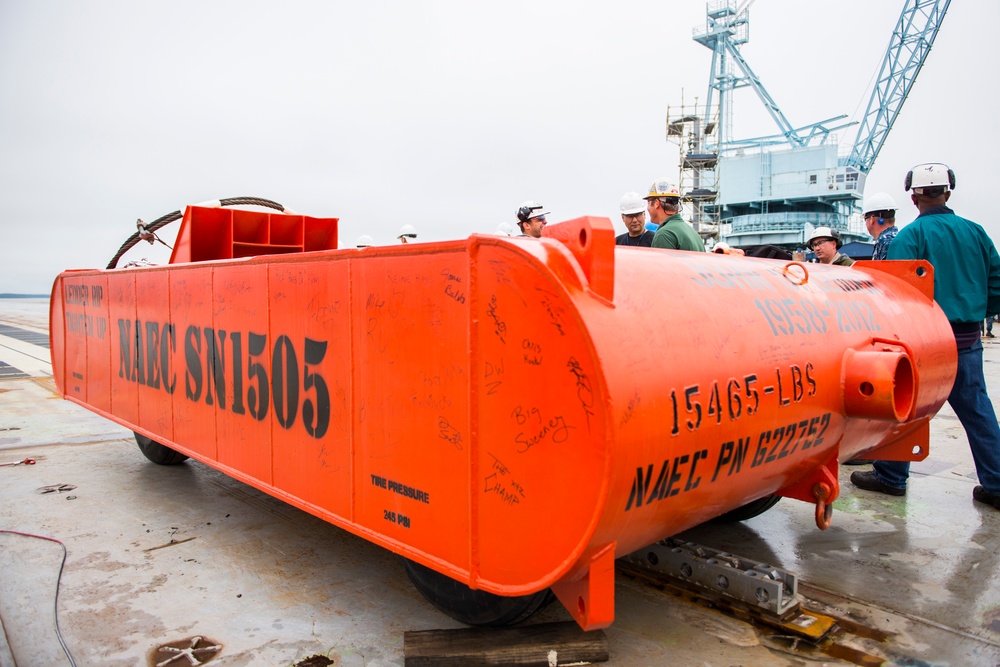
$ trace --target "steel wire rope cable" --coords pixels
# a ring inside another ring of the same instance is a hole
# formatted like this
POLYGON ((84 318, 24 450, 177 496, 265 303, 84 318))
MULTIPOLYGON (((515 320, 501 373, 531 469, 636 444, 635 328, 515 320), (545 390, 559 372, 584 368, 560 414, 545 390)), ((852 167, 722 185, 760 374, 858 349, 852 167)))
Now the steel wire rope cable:
POLYGON ((58 616, 58 601, 61 578, 67 557, 67 550, 64 543, 57 539, 49 537, 16 531, 12 530, 0 529, 0 534, 10 534, 53 542, 59 545, 62 550, 62 558, 60 564, 56 582, 55 596, 53 606, 53 613, 56 635, 60 645, 72 667, 77 667, 76 663, 65 642, 62 636, 58 616))
MULTIPOLYGON (((248 205, 253 205, 271 208, 281 211, 286 211, 284 206, 271 200, 255 197, 243 196, 223 199, 219 200, 219 206, 248 205)), ((138 230, 124 242, 105 269, 113 269, 117 267, 117 263, 123 255, 141 240, 141 234, 138 230)), ((143 226, 143 230, 148 233, 152 233, 166 225, 182 217, 182 210, 177 210, 161 217, 148 224, 143 226)))

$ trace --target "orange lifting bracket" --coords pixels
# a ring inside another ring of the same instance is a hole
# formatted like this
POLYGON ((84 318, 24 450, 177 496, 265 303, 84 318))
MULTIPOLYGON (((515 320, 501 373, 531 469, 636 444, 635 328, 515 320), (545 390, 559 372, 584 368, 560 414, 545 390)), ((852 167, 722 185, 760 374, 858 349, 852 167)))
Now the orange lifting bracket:
POLYGON ((927 423, 944 402, 955 378, 956 352, 948 320, 922 287, 933 283, 919 263, 789 266, 777 260, 617 247, 609 220, 586 217, 547 226, 542 240, 474 235, 465 240, 337 250, 335 220, 188 207, 171 265, 63 272, 53 286, 50 329, 53 371, 62 395, 141 434, 147 456, 152 446, 203 462, 481 593, 516 599, 552 589, 584 628, 604 627, 613 620, 613 559, 724 513, 780 494, 815 503, 821 528, 837 495, 837 461, 860 455, 916 459, 926 455, 927 423))

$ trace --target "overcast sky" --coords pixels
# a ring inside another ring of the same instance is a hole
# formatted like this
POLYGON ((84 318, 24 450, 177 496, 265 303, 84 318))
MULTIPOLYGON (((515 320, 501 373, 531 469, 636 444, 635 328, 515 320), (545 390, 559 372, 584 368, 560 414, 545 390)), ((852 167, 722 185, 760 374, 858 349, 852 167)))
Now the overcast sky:
MULTIPOLYGON (((677 175, 678 149, 664 140, 667 107, 706 96, 711 52, 691 39, 692 28, 705 25, 705 3, 697 0, 593 2, 350 2, 287 0, 281 2, 0 0, 0 292, 46 293, 62 269, 104 267, 141 217, 148 222, 188 204, 241 195, 267 197, 306 215, 341 218, 341 243, 352 247, 361 233, 389 245, 405 222, 415 225, 422 241, 461 238, 513 221, 516 207, 525 198, 541 201, 555 222, 589 214, 609 217, 624 232, 616 206, 624 191, 643 191, 656 177, 677 175)), ((1000 79, 1000 56, 984 36, 1000 24, 1000 3, 995 0, 953 1, 929 58, 868 179, 868 190, 886 190, 901 203, 900 222, 915 216, 901 185, 907 168, 924 161, 946 161, 958 175, 952 206, 1000 239, 1000 222, 988 193, 1000 189, 1000 140, 994 119, 1000 79)), ((859 120, 903 0, 757 0, 750 8, 750 41, 741 51, 794 127, 844 114, 859 120)), ((742 88, 735 98, 735 134, 744 137, 774 134, 776 128, 752 91, 742 88)), ((165 261, 167 254, 144 244, 125 257, 165 261)), ((839 143, 848 152, 857 129, 840 132, 839 143)), ((171 243, 178 223, 161 233, 171 243)))

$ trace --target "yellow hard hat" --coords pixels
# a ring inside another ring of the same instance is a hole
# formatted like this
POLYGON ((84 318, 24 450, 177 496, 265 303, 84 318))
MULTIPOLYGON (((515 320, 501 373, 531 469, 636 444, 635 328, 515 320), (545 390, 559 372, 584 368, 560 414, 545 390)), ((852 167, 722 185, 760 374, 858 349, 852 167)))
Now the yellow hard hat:
POLYGON ((649 193, 643 198, 648 200, 653 198, 670 197, 679 198, 681 195, 677 184, 673 183, 666 179, 658 179, 652 183, 649 189, 649 193))

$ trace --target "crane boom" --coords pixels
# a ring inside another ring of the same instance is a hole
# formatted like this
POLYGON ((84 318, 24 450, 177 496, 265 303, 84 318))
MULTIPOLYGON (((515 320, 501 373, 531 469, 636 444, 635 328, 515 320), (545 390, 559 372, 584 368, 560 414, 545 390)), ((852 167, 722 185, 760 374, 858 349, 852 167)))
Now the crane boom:
POLYGON ((866 173, 870 170, 892 127, 932 46, 951 0, 907 0, 893 33, 883 59, 858 135, 847 163, 866 173))

